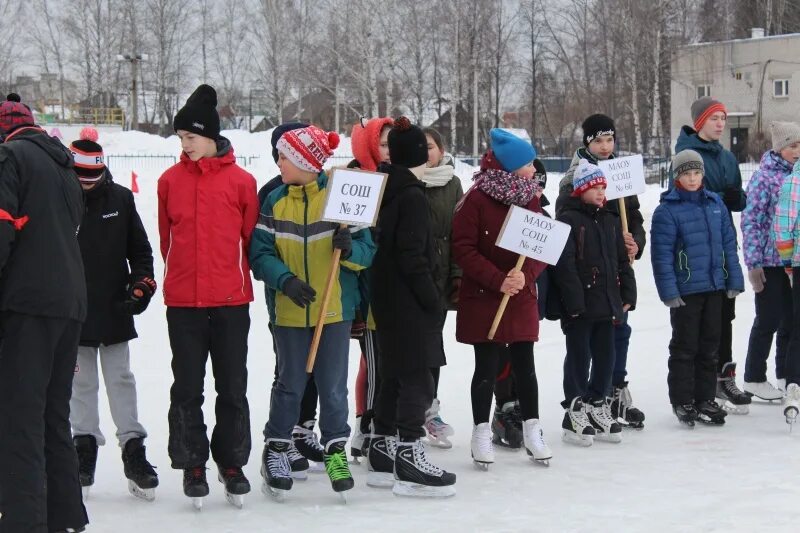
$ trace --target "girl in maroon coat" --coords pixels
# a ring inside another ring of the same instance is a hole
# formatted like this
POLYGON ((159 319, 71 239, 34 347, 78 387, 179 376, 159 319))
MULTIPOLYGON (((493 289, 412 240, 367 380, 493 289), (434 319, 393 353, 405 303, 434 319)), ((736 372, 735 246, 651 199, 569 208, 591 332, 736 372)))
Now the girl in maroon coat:
POLYGON ((475 369, 471 386, 472 405, 474 426, 471 445, 472 457, 476 464, 485 469, 495 460, 489 418, 501 349, 508 348, 522 412, 524 443, 531 459, 547 464, 552 455, 543 438, 538 409, 538 388, 533 355, 533 343, 538 340, 539 319, 535 280, 546 267, 544 263, 526 259, 520 272, 514 270, 518 255, 494 245, 511 204, 541 213, 536 183, 533 179, 535 151, 531 144, 503 130, 493 129, 490 133, 493 148, 483 158, 473 186, 457 208, 453 223, 453 256, 463 272, 458 305, 456 335, 459 342, 473 345, 475 352, 475 369), (504 294, 511 297, 493 340, 488 340, 487 335, 504 294))

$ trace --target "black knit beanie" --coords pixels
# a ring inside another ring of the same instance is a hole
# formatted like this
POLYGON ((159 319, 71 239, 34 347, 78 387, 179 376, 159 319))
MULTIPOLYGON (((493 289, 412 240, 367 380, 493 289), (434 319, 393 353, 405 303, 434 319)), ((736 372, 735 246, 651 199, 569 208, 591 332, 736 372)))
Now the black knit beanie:
POLYGON ((397 165, 409 168, 414 168, 425 164, 428 159, 427 139, 425 134, 422 129, 415 125, 412 125, 410 121, 407 117, 403 116, 394 121, 394 125, 388 134, 388 144, 390 160, 393 165, 397 165))
POLYGON ((582 124, 583 136, 583 144, 588 147, 591 141, 600 136, 609 134, 616 138, 615 133, 615 127, 613 119, 603 114, 593 114, 585 119, 582 124))
POLYGON ((216 109, 217 103, 217 93, 210 85, 202 84, 188 98, 184 107, 179 110, 174 119, 173 126, 175 131, 184 130, 215 140, 219 139, 220 129, 220 119, 216 109))

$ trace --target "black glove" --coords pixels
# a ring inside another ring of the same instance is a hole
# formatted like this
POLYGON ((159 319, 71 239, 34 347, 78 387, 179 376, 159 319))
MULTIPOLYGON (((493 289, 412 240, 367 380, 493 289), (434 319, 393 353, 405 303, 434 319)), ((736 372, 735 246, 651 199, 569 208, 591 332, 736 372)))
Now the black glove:
POLYGON ((738 211, 741 210, 742 195, 740 190, 733 188, 729 188, 724 190, 723 197, 723 201, 730 211, 734 210, 738 211))
POLYGON ((351 255, 352 249, 352 236, 349 228, 340 226, 335 229, 332 240, 334 249, 342 249, 341 258, 346 259, 351 255))
POLYGON ((316 291, 309 285, 295 276, 292 276, 284 282, 282 292, 294 302, 299 307, 304 308, 311 303, 315 301, 316 291))
POLYGON ((157 287, 156 283, 152 278, 144 277, 138 280, 129 286, 126 300, 122 304, 126 313, 133 315, 138 315, 145 311, 157 287))

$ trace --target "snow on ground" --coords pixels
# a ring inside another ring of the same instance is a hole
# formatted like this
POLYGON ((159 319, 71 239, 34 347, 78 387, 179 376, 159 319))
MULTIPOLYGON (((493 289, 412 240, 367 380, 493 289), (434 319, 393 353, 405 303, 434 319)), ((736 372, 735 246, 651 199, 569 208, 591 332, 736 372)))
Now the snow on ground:
MULTIPOLYGON (((731 416, 722 428, 699 427, 693 431, 679 427, 671 412, 666 389, 667 347, 670 333, 668 309, 659 302, 652 278, 648 250, 635 267, 639 288, 638 309, 629 316, 633 328, 628 365, 633 400, 648 415, 643 432, 626 432, 622 444, 596 443, 586 450, 560 442, 563 336, 557 323, 543 321, 536 356, 542 422, 554 455, 549 469, 532 464, 523 453, 497 449, 497 461, 487 473, 473 469, 468 445, 472 426, 469 389, 473 366, 473 349, 454 340, 455 314, 449 315, 444 334, 449 365, 442 370, 440 392, 443 418, 456 429, 452 450, 431 450, 432 462, 458 474, 457 496, 444 502, 395 498, 390 492, 365 487, 366 466, 353 466, 356 486, 343 506, 324 475, 311 475, 306 482, 297 482, 285 504, 278 504, 261 494, 259 470, 274 364, 261 283, 256 284, 257 301, 251 306, 249 382, 253 448, 246 472, 254 488, 241 511, 227 504, 211 462, 209 474, 211 493, 202 512, 196 512, 181 491, 182 472, 171 469, 167 453, 167 414, 171 381, 170 356, 164 307, 159 294, 136 324, 141 338, 132 342, 132 365, 138 381, 140 418, 150 433, 147 441, 149 458, 159 467, 161 485, 152 504, 128 495, 118 448, 112 444, 114 428, 101 388, 101 421, 110 443, 101 449, 96 482, 87 505, 93 532, 151 532, 372 531, 643 531, 792 531, 799 517, 800 431, 791 436, 779 406, 756 402, 747 416, 731 416)), ((158 251, 156 180, 160 171, 139 171, 138 206, 154 248, 158 251)), ((141 134, 120 133, 103 140, 107 152, 147 150, 151 153, 178 153, 176 139, 162 140, 141 134)), ((742 372, 753 311, 753 294, 749 290, 739 298, 734 334, 735 358, 742 372)), ((262 154, 262 161, 269 159, 267 134, 230 134, 238 154, 262 154)), ((647 227, 661 190, 651 185, 641 199, 647 227)), ((206 421, 213 425, 213 380, 208 366, 206 421)), ((351 343, 350 391, 358 368, 359 345, 351 343)), ((266 164, 261 172, 252 169, 261 185, 275 173, 266 164)), ((547 193, 554 200, 559 176, 550 176, 547 193)), ((164 262, 156 259, 156 275, 161 279, 164 262)), ((466 189, 469 173, 461 173, 466 189)), ((770 379, 775 379, 770 359, 770 379)))

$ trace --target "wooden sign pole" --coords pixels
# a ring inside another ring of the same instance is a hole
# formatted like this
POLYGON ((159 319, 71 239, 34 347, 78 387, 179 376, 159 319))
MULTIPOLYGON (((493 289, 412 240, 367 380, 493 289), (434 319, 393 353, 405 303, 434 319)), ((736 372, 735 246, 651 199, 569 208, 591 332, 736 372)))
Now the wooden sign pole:
MULTIPOLYGON (((338 275, 342 249, 335 248, 331 266, 327 280, 321 303, 319 316, 317 321, 308 356, 306 369, 307 373, 312 373, 323 330, 326 315, 334 283, 338 275)), ((347 225, 341 224, 340 229, 347 229, 347 225)))
MULTIPOLYGON (((510 295, 504 294, 500 305, 497 311, 492 325, 488 335, 488 340, 493 340, 497 330, 510 298, 510 295)), ((521 271, 524 262, 527 257, 520 255, 512 272, 517 272, 521 271)))
MULTIPOLYGON (((623 233, 629 233, 628 225, 627 210, 626 212, 625 198, 623 197, 618 199, 619 205, 619 210, 621 219, 622 229, 623 233)), ((636 257, 635 256, 629 256, 629 260, 632 265, 636 257)))

